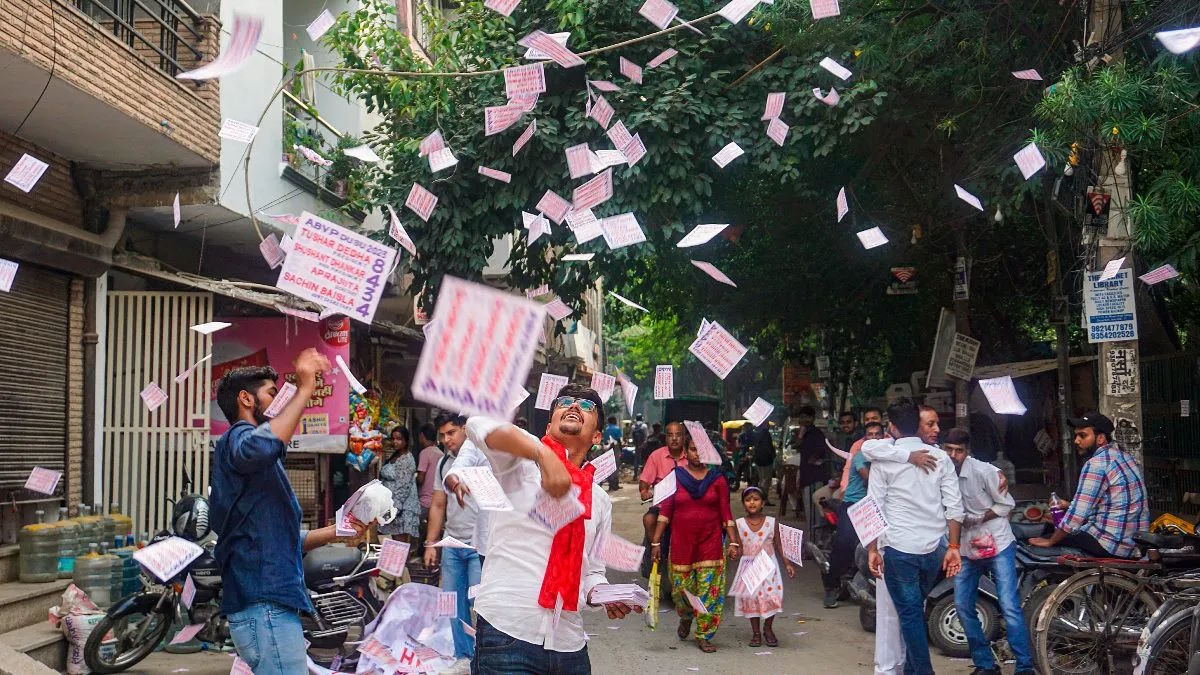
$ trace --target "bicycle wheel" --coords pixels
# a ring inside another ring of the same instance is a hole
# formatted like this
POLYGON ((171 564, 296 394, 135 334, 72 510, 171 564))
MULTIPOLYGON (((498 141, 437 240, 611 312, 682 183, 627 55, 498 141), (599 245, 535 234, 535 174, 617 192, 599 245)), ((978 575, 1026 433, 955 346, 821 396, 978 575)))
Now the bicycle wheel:
POLYGON ((1134 672, 1141 672, 1147 675, 1177 675, 1187 671, 1191 655, 1190 642, 1193 608, 1187 607, 1177 611, 1157 627, 1151 634, 1144 654, 1138 654, 1139 662, 1144 658, 1144 671, 1139 663, 1134 672))
POLYGON ((1106 571, 1101 581, 1100 570, 1089 570, 1077 574, 1064 582, 1047 598, 1037 618, 1034 655, 1042 671, 1051 675, 1090 675, 1094 673, 1127 672, 1131 666, 1141 630, 1161 603, 1156 595, 1140 585, 1136 579, 1127 575, 1106 571))

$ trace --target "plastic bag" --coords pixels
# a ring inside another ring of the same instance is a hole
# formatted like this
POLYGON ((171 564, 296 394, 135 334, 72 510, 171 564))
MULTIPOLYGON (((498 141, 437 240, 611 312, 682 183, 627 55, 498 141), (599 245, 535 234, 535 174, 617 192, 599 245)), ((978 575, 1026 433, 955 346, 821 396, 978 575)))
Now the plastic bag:
POLYGON ((84 648, 91 632, 104 618, 103 614, 69 614, 62 619, 62 629, 68 643, 67 672, 71 675, 82 675, 91 672, 85 663, 84 654, 84 648))
POLYGON ((60 604, 49 609, 49 622, 56 628, 60 627, 63 618, 70 615, 104 614, 87 594, 75 585, 71 583, 63 592, 60 604))
POLYGON ((653 630, 657 629, 659 599, 661 578, 658 569, 658 563, 656 560, 652 566, 649 577, 649 589, 650 599, 647 607, 644 613, 644 618, 647 626, 653 630))

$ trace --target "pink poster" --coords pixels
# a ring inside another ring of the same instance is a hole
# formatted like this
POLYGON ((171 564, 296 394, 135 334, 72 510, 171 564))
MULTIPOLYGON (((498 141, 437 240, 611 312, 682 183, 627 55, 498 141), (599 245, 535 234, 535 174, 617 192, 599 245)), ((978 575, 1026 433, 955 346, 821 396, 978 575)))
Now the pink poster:
MULTIPOLYGON (((348 317, 335 316, 317 322, 297 321, 282 317, 260 318, 228 317, 219 319, 231 323, 230 327, 213 334, 212 377, 212 399, 210 403, 211 436, 213 442, 230 427, 216 403, 217 384, 222 376, 231 369, 244 366, 270 365, 280 373, 279 386, 285 381, 295 382, 294 361, 303 349, 313 347, 327 356, 332 363, 338 355, 349 361, 350 326, 348 317)), ((301 419, 299 433, 293 437, 289 451, 345 453, 347 446, 350 385, 345 376, 336 367, 318 377, 317 387, 301 419)))

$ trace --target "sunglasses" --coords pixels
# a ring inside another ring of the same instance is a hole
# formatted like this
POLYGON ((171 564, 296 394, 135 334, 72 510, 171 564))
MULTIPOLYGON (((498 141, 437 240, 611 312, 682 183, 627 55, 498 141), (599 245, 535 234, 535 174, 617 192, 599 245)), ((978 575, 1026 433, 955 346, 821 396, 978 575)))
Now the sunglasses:
POLYGON ((582 412, 595 412, 597 407, 595 402, 588 399, 576 398, 568 396, 563 396, 554 400, 553 405, 556 408, 568 408, 576 404, 582 412))

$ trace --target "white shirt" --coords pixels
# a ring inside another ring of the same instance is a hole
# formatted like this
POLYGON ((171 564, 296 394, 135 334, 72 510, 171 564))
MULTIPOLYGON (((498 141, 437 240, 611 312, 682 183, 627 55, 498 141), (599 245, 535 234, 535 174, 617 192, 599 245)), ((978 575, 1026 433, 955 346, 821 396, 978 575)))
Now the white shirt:
MULTIPOLYGON (((541 608, 538 600, 553 541, 553 534, 529 517, 527 513, 542 493, 540 471, 534 462, 488 447, 485 440, 489 434, 507 423, 483 417, 471 417, 467 424, 467 436, 489 459, 496 478, 514 506, 513 511, 499 511, 489 514, 489 540, 498 544, 488 551, 474 608, 476 612, 498 630, 512 637, 558 652, 575 652, 585 647, 586 639, 581 614, 563 609, 555 630, 553 608, 541 608)), ((578 607, 586 607, 586 598, 597 584, 606 583, 605 564, 596 545, 599 538, 611 532, 612 505, 608 496, 602 489, 592 489, 591 518, 584 521, 586 535, 579 590, 578 607)), ((545 452, 543 461, 553 461, 551 453, 545 452)), ((540 443, 539 439, 525 432, 532 439, 540 443)))
MULTIPOLYGON (((444 476, 439 476, 434 490, 446 491, 448 502, 447 506, 448 514, 451 505, 462 514, 462 509, 458 507, 457 496, 445 489, 445 477, 453 475, 465 468, 476 467, 491 467, 485 454, 468 439, 463 444, 451 465, 448 465, 444 476)), ((471 510, 472 521, 470 539, 459 539, 472 545, 480 555, 487 556, 488 511, 479 509, 473 497, 468 496, 465 501, 471 510)), ((461 475, 457 475, 458 480, 462 480, 461 475)), ((465 517, 462 522, 466 525, 465 517)))
POLYGON ((871 465, 867 496, 874 498, 884 513, 889 526, 879 539, 879 548, 890 547, 905 553, 921 555, 935 551, 945 533, 947 520, 962 521, 963 511, 958 481, 953 463, 943 450, 924 444, 918 437, 906 437, 892 442, 886 439, 867 440, 861 450, 871 465), (927 450, 939 463, 934 471, 927 472, 907 462, 907 455, 915 450, 927 450), (897 456, 904 456, 902 461, 894 461, 897 456))
POLYGON ((435 492, 445 492, 447 501, 443 530, 443 536, 448 535, 474 547, 483 555, 483 548, 474 540, 478 530, 477 525, 480 515, 477 505, 472 498, 464 500, 466 506, 460 507, 456 495, 447 491, 444 481, 446 476, 450 474, 455 467, 474 466, 471 462, 474 454, 480 452, 466 440, 457 454, 438 461, 434 487, 435 492), (459 462, 465 453, 468 458, 461 466, 459 462))
POLYGON ((959 471, 959 488, 965 512, 968 516, 979 517, 990 511, 995 513, 996 517, 969 529, 964 530, 961 539, 963 556, 973 559, 979 558, 970 542, 974 539, 991 535, 994 540, 996 553, 1001 551, 1016 541, 1007 518, 1016 503, 1009 494, 1000 491, 1000 469, 968 455, 959 471))

